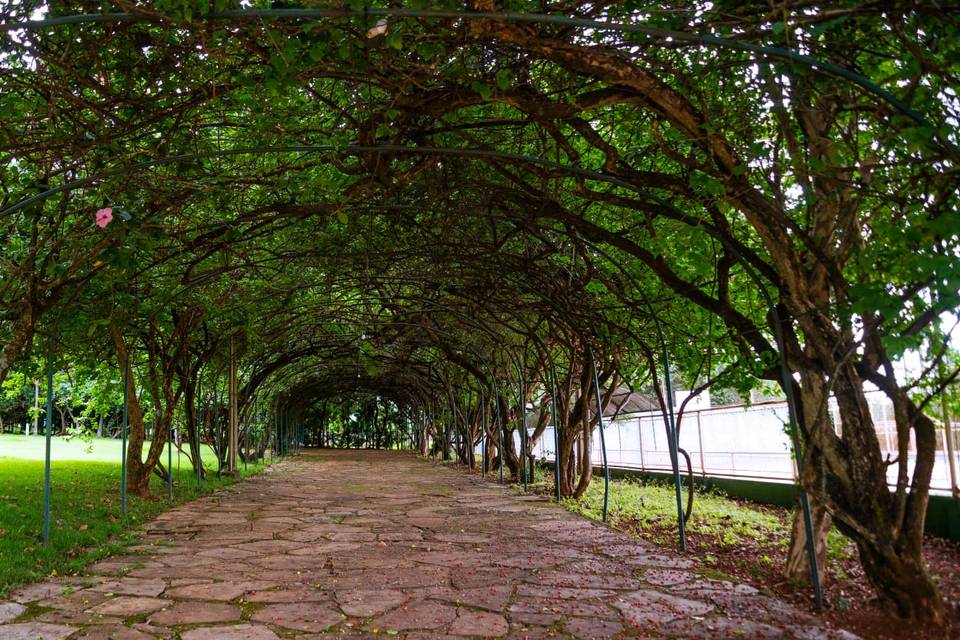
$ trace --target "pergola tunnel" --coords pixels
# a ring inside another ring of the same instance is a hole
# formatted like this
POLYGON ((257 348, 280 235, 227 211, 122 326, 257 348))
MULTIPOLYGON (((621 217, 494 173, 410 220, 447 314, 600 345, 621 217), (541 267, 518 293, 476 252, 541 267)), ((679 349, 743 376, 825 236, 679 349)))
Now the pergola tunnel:
MULTIPOLYGON (((864 573, 882 608, 940 630, 956 623, 956 594, 944 593, 925 562, 924 537, 934 477, 947 476, 956 501, 960 360, 960 173, 960 20, 931 3, 809 2, 402 2, 296 3, 240 0, 88 3, 29 0, 0 6, 0 457, 6 431, 44 433, 44 542, 56 537, 56 435, 114 439, 119 514, 127 514, 130 496, 181 499, 311 449, 377 449, 434 460, 492 481, 543 492, 557 502, 580 500, 603 475, 602 520, 610 509, 609 421, 633 410, 656 420, 677 548, 684 553, 697 504, 688 435, 698 402, 749 406, 757 397, 783 403, 781 445, 789 451, 797 495, 784 578, 808 585, 816 609, 829 608, 821 589, 829 574, 828 533, 834 528, 854 544, 864 573), (879 438, 874 397, 889 406, 890 437, 879 438)), ((745 432, 764 440, 769 427, 747 422, 745 432)))

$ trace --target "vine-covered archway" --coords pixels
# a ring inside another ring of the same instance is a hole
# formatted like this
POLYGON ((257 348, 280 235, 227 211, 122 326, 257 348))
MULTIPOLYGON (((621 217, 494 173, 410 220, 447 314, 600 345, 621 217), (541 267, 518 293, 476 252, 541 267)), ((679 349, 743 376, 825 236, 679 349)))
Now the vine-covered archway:
POLYGON ((922 562, 922 535, 937 436, 930 403, 960 372, 946 321, 958 306, 956 23, 924 2, 881 9, 870 3, 742 6, 738 3, 448 3, 432 8, 351 3, 331 8, 178 0, 144 3, 118 1, 91 13, 85 3, 26 2, 4 9, 0 133, 3 251, 0 379, 50 341, 68 358, 130 366, 131 489, 145 493, 172 422, 181 423, 194 444, 212 412, 195 409, 205 393, 233 378, 233 418, 301 420, 336 397, 384 398, 422 452, 429 441, 471 464, 480 441, 521 481, 527 476, 527 407, 540 411, 534 439, 556 422, 559 494, 581 494, 593 474, 589 451, 598 410, 619 386, 648 389, 671 414, 673 399, 661 383, 673 373, 690 388, 748 388, 763 379, 779 384, 793 402, 800 483, 812 502, 805 530, 798 519, 790 571, 804 575, 806 537, 822 537, 832 521, 855 542, 874 586, 903 616, 942 620, 943 603, 922 562), (881 390, 894 404, 900 457, 884 460, 863 393, 868 385, 881 390), (143 423, 142 388, 157 418, 150 454, 142 460, 143 423), (925 362, 913 378, 898 374, 896 364, 912 358, 925 362), (838 430, 827 409, 836 398, 843 427, 838 430))

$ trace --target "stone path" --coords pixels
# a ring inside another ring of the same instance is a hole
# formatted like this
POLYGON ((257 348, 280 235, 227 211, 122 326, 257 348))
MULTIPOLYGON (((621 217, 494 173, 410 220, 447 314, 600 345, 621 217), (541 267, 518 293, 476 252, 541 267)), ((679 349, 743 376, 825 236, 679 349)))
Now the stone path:
POLYGON ((383 452, 327 451, 306 454, 212 496, 178 507, 146 526, 142 543, 128 555, 106 559, 89 567, 89 576, 33 584, 13 592, 11 603, 0 603, 0 637, 4 640, 146 640, 150 639, 211 640, 317 640, 336 637, 459 638, 467 637, 554 638, 855 638, 850 633, 820 628, 816 620, 747 586, 705 579, 692 562, 585 520, 541 499, 516 495, 512 490, 407 455, 383 452))

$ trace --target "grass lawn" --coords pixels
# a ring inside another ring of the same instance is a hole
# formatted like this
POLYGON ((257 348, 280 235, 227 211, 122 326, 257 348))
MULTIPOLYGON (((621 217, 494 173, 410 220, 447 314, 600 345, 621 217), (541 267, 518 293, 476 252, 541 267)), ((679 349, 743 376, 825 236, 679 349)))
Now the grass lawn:
MULTIPOLYGON (((785 552, 789 540, 791 523, 788 510, 729 498, 720 491, 699 491, 695 494, 693 511, 686 527, 687 532, 718 548, 731 548, 758 542, 779 547, 785 552)), ((611 525, 637 533, 660 544, 676 544, 677 509, 674 485, 665 483, 615 480, 610 483, 608 519, 611 525)), ((602 519, 603 491, 603 478, 594 478, 584 496, 579 500, 566 500, 566 507, 596 521, 602 519)), ((843 558, 849 556, 852 550, 849 541, 834 529, 828 536, 828 553, 831 558, 843 558)), ((683 497, 684 507, 687 499, 685 486, 683 497)), ((757 561, 765 562, 763 556, 757 561)))
MULTIPOLYGON (((153 498, 146 500, 128 495, 127 516, 120 517, 120 441, 110 439, 95 439, 91 442, 54 438, 52 443, 51 486, 51 539, 49 547, 42 542, 43 512, 44 437, 40 436, 0 435, 0 599, 15 586, 55 574, 63 575, 81 572, 86 564, 119 551, 134 540, 132 532, 138 525, 170 507, 165 483, 156 476, 152 481, 153 498)), ((234 481, 226 476, 218 481, 216 477, 216 457, 208 447, 203 453, 205 466, 214 470, 198 492, 193 470, 185 456, 179 464, 174 450, 174 502, 186 501, 234 481)), ((246 473, 254 473, 261 467, 250 464, 246 473)))

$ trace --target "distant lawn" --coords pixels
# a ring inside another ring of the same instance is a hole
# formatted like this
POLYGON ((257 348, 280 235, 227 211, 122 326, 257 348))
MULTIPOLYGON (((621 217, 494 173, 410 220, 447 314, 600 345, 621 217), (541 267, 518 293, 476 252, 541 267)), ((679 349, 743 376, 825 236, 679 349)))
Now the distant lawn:
MULTIPOLYGON (((120 441, 110 439, 95 439, 91 442, 54 438, 52 443, 51 486, 51 543, 47 548, 42 543, 43 509, 44 437, 0 434, 0 599, 17 585, 34 581, 55 572, 60 575, 82 572, 86 564, 119 551, 134 540, 131 532, 141 523, 170 507, 171 503, 166 497, 166 483, 156 476, 152 480, 153 499, 144 500, 128 495, 127 517, 120 516, 120 441)), ((174 450, 175 502, 183 502, 233 482, 233 478, 216 479, 216 457, 210 447, 204 447, 203 456, 208 475, 201 491, 197 490, 194 473, 188 459, 182 456, 180 465, 174 450)), ((247 474, 257 472, 262 466, 249 464, 247 474)))
MULTIPOLYGON (((52 437, 51 460, 101 461, 119 463, 121 454, 121 440, 111 438, 94 438, 89 441, 79 438, 52 437)), ((43 436, 15 434, 0 434, 0 458, 17 458, 27 460, 44 460, 45 440, 43 436)), ((202 456, 206 467, 216 467, 216 455, 211 447, 205 444, 202 447, 202 456)), ((150 443, 144 442, 144 454, 148 450, 150 443)), ((176 451, 174 447, 174 466, 176 467, 176 451)), ((189 467, 189 462, 184 458, 183 463, 189 467)), ((164 465, 166 459, 164 454, 164 465)))

